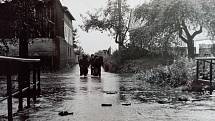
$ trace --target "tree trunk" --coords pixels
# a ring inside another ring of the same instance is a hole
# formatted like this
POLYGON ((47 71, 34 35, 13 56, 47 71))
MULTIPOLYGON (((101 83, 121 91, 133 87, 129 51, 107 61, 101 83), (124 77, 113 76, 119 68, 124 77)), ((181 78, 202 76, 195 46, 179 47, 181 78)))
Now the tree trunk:
POLYGON ((118 43, 118 48, 119 50, 123 50, 124 49, 124 45, 120 43, 118 43))
POLYGON ((121 0, 118 0, 118 7, 119 19, 118 32, 118 36, 119 34, 118 39, 118 49, 121 50, 123 49, 123 43, 122 38, 123 40, 122 35, 122 20, 121 16, 122 18, 121 9, 121 0))
POLYGON ((26 22, 23 21, 23 26, 24 30, 21 30, 19 37, 19 57, 22 58, 28 58, 28 45, 29 35, 29 31, 26 29, 28 29, 25 24, 24 26, 24 23, 26 22))
MULTIPOLYGON (((27 36, 23 35, 24 36, 20 37, 19 44, 19 57, 22 58, 28 58, 28 41, 27 36)), ((23 67, 22 71, 19 73, 18 77, 22 84, 22 88, 24 88, 28 86, 28 80, 30 79, 30 75, 29 68, 27 67, 23 67)), ((25 66, 27 66, 26 64, 25 66)))
POLYGON ((190 42, 187 43, 188 51, 188 57, 193 59, 195 56, 195 52, 194 41, 192 40, 187 40, 190 42))
POLYGON ((192 34, 190 34, 190 33, 187 26, 186 25, 184 21, 182 21, 182 26, 184 26, 180 28, 179 32, 179 36, 182 40, 183 41, 186 43, 187 43, 188 53, 188 58, 192 58, 192 60, 195 56, 195 53, 194 40, 193 40, 195 37, 197 35, 201 33, 202 33, 202 26, 199 27, 201 28, 197 31, 196 31, 192 34), (186 38, 182 35, 183 30, 185 32, 186 38))
POLYGON ((22 58, 28 58, 28 40, 25 36, 25 38, 19 40, 19 57, 22 58))

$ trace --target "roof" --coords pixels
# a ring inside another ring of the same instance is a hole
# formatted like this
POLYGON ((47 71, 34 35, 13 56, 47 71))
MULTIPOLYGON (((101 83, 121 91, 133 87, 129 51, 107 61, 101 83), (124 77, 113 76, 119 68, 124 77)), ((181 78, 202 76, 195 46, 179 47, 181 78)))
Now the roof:
MULTIPOLYGON (((55 1, 59 4, 61 8, 68 16, 71 20, 75 20, 75 19, 66 6, 63 6, 60 0, 55 0, 55 1)), ((53 2, 54 0, 43 0, 43 1, 48 2, 53 2)))
POLYGON ((68 16, 71 20, 75 20, 75 19, 66 6, 63 6, 64 10, 64 11, 68 16))

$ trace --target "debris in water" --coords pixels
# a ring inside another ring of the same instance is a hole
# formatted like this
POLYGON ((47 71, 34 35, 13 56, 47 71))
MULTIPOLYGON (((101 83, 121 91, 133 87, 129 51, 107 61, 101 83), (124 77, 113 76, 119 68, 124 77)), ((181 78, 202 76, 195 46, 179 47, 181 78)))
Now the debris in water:
POLYGON ((112 104, 101 104, 101 106, 112 106, 112 104))
POLYGON ((140 115, 143 115, 139 112, 136 112, 140 115))
POLYGON ((123 106, 130 106, 132 104, 130 103, 122 103, 123 106))
POLYGON ((104 91, 104 93, 109 94, 117 94, 117 91, 104 91))
POLYGON ((73 112, 70 113, 66 111, 63 111, 59 112, 59 115, 62 116, 73 115, 73 112))

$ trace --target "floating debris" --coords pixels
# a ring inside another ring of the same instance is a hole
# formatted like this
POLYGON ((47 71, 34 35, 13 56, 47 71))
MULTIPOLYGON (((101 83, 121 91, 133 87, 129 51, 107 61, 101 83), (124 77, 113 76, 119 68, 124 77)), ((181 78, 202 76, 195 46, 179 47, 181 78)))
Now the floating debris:
POLYGON ((123 106, 130 106, 132 104, 130 103, 122 103, 123 106))
POLYGON ((73 112, 70 113, 66 111, 63 111, 59 112, 59 115, 62 116, 73 115, 73 112))
POLYGON ((101 106, 112 106, 112 104, 101 104, 101 106))
POLYGON ((109 94, 117 94, 119 92, 115 91, 104 91, 104 93, 109 94))

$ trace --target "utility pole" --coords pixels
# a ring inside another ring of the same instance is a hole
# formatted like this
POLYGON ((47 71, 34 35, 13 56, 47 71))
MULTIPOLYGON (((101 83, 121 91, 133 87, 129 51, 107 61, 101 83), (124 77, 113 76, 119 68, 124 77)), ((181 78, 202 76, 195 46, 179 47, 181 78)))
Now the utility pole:
POLYGON ((119 19, 118 32, 118 36, 119 34, 118 38, 118 42, 119 50, 121 50, 123 46, 122 35, 122 16, 121 9, 122 5, 120 4, 122 4, 121 0, 118 0, 118 9, 119 19))

